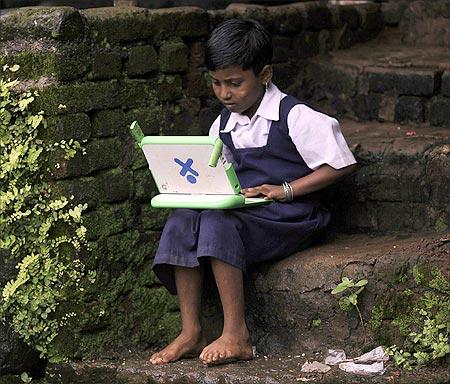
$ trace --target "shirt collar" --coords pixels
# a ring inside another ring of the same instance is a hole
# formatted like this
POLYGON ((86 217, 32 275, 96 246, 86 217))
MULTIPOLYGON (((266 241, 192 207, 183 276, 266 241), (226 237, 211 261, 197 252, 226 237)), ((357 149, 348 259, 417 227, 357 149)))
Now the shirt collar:
MULTIPOLYGON (((266 90, 264 95, 256 112, 252 119, 253 121, 258 115, 268 120, 276 121, 279 120, 279 107, 281 99, 284 95, 273 83, 269 83, 268 89, 266 90)), ((240 114, 232 112, 229 118, 227 123, 222 132, 227 133, 231 131, 235 128, 236 124, 245 125, 249 124, 250 122, 249 118, 245 115, 240 114)))

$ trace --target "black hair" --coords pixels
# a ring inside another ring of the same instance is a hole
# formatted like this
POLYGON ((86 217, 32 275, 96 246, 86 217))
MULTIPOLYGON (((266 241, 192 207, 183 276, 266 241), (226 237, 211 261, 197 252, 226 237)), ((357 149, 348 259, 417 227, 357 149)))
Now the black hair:
POLYGON ((253 20, 247 19, 230 19, 217 26, 212 32, 206 44, 205 62, 207 69, 213 71, 230 67, 238 64, 244 70, 252 69, 256 76, 259 74, 265 65, 271 64, 273 50, 271 37, 267 30, 259 23, 253 20))

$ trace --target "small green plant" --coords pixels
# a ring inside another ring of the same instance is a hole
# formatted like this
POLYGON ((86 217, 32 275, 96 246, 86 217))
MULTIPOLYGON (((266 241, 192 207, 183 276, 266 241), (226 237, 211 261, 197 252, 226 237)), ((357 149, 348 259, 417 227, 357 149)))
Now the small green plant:
POLYGON ((364 279, 355 282, 347 277, 342 277, 342 280, 331 292, 332 295, 342 294, 339 300, 339 305, 342 310, 348 313, 352 308, 356 309, 359 316, 362 328, 363 328, 364 338, 366 338, 365 326, 358 304, 358 298, 359 294, 363 291, 368 281, 364 279))
MULTIPOLYGON (((371 326, 374 331, 379 332, 385 337, 386 331, 381 328, 383 323, 389 328, 389 324, 393 324, 404 338, 403 342, 398 341, 386 349, 387 353, 392 357, 396 365, 408 370, 437 361, 442 360, 450 354, 449 336, 450 332, 450 283, 443 273, 433 266, 427 265, 416 266, 409 275, 412 279, 410 287, 399 291, 394 288, 387 292, 383 292, 383 297, 375 306, 372 312, 371 326)), ((391 344, 391 340, 388 336, 383 342, 387 345, 391 344)))
MULTIPOLYGON (((83 283, 86 277, 92 280, 93 274, 88 273, 78 256, 86 244, 82 213, 87 205, 72 205, 71 198, 57 195, 49 182, 51 171, 56 165, 50 162, 50 153, 59 149, 66 159, 71 158, 81 146, 78 142, 45 142, 39 138, 39 130, 47 125, 42 112, 30 113, 30 106, 38 95, 36 91, 19 91, 19 80, 0 79, 0 253, 17 264, 18 275, 0 288, 0 320, 6 323, 27 343, 40 352, 41 357, 48 357, 51 362, 64 359, 60 349, 61 345, 70 344, 61 340, 58 346, 57 338, 74 323, 75 309, 83 294, 83 283)), ((4 65, 2 71, 17 72, 18 66, 4 65)))

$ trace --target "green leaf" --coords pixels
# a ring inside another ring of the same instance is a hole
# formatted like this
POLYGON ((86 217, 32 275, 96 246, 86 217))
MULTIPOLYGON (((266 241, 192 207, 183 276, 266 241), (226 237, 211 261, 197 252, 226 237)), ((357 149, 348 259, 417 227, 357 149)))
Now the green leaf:
POLYGON ((360 287, 365 286, 368 282, 367 280, 363 279, 361 280, 359 280, 355 285, 356 287, 360 287))

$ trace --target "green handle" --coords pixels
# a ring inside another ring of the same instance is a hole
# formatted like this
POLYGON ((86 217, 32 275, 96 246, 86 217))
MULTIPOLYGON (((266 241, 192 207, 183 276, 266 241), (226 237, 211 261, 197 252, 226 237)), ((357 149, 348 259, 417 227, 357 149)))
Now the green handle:
POLYGON ((132 135, 136 141, 139 146, 141 146, 142 139, 144 138, 144 135, 137 121, 133 121, 130 127, 130 130, 132 135))
POLYGON ((219 137, 215 141, 214 145, 210 158, 208 165, 211 167, 216 167, 219 159, 222 152, 223 144, 219 137))

